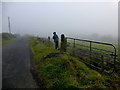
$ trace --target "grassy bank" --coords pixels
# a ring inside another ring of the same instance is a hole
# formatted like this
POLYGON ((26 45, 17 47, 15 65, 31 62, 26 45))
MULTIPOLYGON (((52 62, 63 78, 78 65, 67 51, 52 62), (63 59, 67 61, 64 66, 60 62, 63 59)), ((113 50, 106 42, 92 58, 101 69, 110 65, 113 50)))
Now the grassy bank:
POLYGON ((59 51, 53 48, 54 47, 49 45, 51 44, 47 44, 47 40, 39 39, 40 40, 36 39, 38 38, 32 37, 29 39, 31 48, 34 56, 34 62, 33 60, 34 66, 31 68, 34 68, 34 72, 36 73, 36 77, 38 82, 41 81, 43 82, 45 87, 48 88, 105 88, 108 84, 101 75, 97 72, 88 68, 85 64, 81 62, 77 59, 73 57, 66 53, 62 53, 59 51), (57 54, 59 55, 56 55, 57 54))
POLYGON ((15 40, 16 40, 17 36, 17 35, 12 34, 8 33, 1 33, 0 36, 1 37, 0 41, 0 45, 5 45, 10 43, 15 40))

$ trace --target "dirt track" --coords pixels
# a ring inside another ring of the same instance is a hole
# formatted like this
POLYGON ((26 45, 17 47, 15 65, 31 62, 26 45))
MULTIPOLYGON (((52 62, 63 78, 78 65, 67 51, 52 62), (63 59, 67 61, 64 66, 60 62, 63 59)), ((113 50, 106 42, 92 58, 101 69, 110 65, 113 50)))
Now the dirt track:
POLYGON ((24 37, 22 37, 12 43, 8 45, 2 47, 2 71, 3 69, 2 74, 2 87, 5 88, 37 88, 37 87, 36 83, 32 77, 32 74, 30 72, 30 49, 29 44, 26 38, 24 37))

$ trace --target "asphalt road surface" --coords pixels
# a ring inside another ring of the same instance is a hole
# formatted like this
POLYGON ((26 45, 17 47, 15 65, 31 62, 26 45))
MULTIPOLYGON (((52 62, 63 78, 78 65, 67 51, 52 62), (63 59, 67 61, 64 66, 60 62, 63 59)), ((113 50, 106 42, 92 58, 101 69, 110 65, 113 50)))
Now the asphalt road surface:
POLYGON ((2 47, 2 88, 36 88, 38 87, 30 72, 30 50, 29 43, 25 37, 22 37, 13 42, 9 44, 2 47))
POLYGON ((2 87, 2 46, 0 46, 0 90, 2 87))

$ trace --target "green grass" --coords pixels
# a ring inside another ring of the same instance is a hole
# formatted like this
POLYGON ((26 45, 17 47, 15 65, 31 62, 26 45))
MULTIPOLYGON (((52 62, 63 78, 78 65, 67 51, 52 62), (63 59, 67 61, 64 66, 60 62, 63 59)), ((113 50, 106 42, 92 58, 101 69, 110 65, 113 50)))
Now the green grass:
POLYGON ((0 45, 5 45, 10 43, 14 41, 15 39, 16 41, 17 35, 12 34, 8 33, 0 33, 0 45))
MULTIPOLYGON (((75 45, 76 43, 75 47, 78 48, 88 49, 89 51, 90 43, 91 42, 79 41, 75 41, 75 45), (84 47, 79 45, 84 45, 89 47, 84 47)), ((92 43, 92 45, 91 43, 92 47, 96 48, 103 49, 111 51, 114 51, 114 48, 111 46, 102 44, 92 43)), ((69 44, 70 47, 73 47, 73 40, 67 40, 69 44)), ((113 44, 116 48, 118 52, 118 44, 116 43, 110 43, 108 44, 113 44)), ((95 49, 91 49, 94 50, 95 50, 95 49)), ((97 51, 98 50, 96 50, 96 51, 97 51)))
MULTIPOLYGON (((114 43, 111 43, 116 47, 117 51, 117 55, 118 55, 116 59, 117 63, 116 68, 117 70, 118 71, 108 75, 103 75, 103 76, 105 80, 108 85, 107 86, 111 88, 114 87, 119 88, 120 86, 119 82, 120 84, 120 53, 118 49, 118 44, 114 43)), ((92 47, 103 49, 111 51, 114 51, 113 47, 105 45, 92 44, 92 47)), ((87 50, 85 49, 89 50, 89 48, 83 47, 78 46, 80 45, 76 45, 76 50, 75 48, 76 52, 74 53, 79 53, 80 55, 80 53, 84 54, 88 53, 89 55, 89 52, 85 52, 87 53, 77 50, 77 48, 81 48, 87 50)), ((73 44, 73 40, 68 40, 69 45, 68 52, 71 52, 72 53, 74 49, 73 46, 72 42, 73 44)), ((91 45, 87 42, 80 41, 76 41, 76 44, 79 44, 88 46, 91 45)), ((103 51, 103 52, 99 50, 93 50, 96 52, 100 52, 102 56, 103 53, 107 53, 103 51)), ((84 55, 83 60, 85 60, 89 62, 89 57, 86 56, 86 59, 84 55)), ((112 58, 106 58, 108 57, 104 58, 106 57, 103 58, 110 61, 110 60, 114 61, 113 60, 112 58)), ((95 54, 93 56, 95 57, 93 58, 97 57, 95 58, 100 58, 100 56, 95 54)), ((97 59, 95 59, 96 60, 93 59, 91 60, 94 60, 94 61, 99 63, 97 59)), ((110 69, 109 71, 111 71, 110 69)))
POLYGON ((60 51, 57 50, 53 48, 55 47, 52 47, 41 42, 37 41, 37 39, 35 38, 31 38, 33 39, 29 39, 32 51, 34 55, 35 64, 36 63, 40 62, 40 59, 47 55, 51 53, 58 52, 60 51))
POLYGON ((104 81, 101 75, 97 72, 88 68, 86 65, 79 61, 75 58, 72 57, 68 55, 67 56, 63 56, 55 58, 50 58, 45 60, 47 61, 41 64, 42 65, 37 66, 38 70, 37 72, 39 75, 44 81, 44 84, 45 82, 47 88, 55 88, 53 87, 60 88, 73 88, 71 87, 76 88, 92 88, 90 87, 95 88, 93 87, 101 88, 105 88, 104 84, 103 86, 104 81))
POLYGON ((51 53, 59 53, 61 52, 53 48, 53 46, 49 46, 49 44, 46 44, 38 40, 35 37, 29 38, 31 48, 34 56, 34 60, 35 66, 34 65, 36 76, 38 77, 36 77, 38 81, 43 81, 45 87, 50 88, 105 88, 106 83, 103 77, 96 71, 92 70, 85 65, 85 64, 81 62, 77 59, 73 57, 66 53, 65 52, 62 56, 47 58, 43 61, 40 60, 51 53))
POLYGON ((1 41, 0 45, 5 45, 10 43, 14 41, 15 40, 17 39, 15 38, 10 38, 12 39, 2 40, 2 43, 1 41))

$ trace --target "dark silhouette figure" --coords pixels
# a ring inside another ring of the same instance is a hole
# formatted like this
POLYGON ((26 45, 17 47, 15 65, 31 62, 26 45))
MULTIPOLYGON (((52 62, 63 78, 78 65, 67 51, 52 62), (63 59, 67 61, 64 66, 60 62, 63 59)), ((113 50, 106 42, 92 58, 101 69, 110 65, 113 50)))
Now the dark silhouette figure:
POLYGON ((55 45, 55 49, 58 49, 58 45, 59 39, 58 34, 57 36, 56 32, 53 32, 53 37, 55 45))

